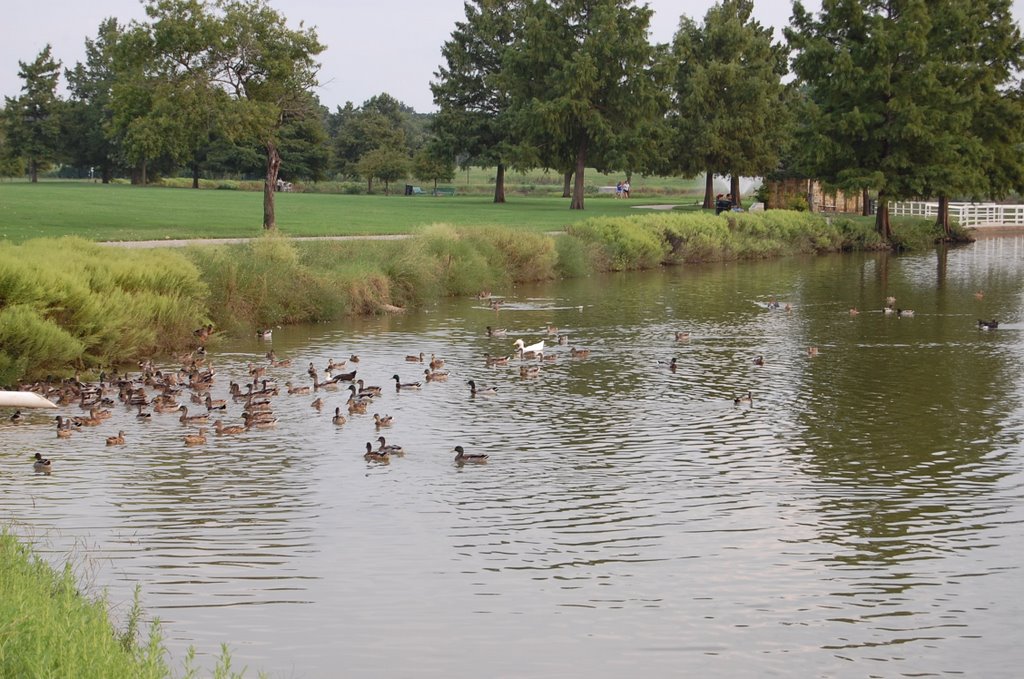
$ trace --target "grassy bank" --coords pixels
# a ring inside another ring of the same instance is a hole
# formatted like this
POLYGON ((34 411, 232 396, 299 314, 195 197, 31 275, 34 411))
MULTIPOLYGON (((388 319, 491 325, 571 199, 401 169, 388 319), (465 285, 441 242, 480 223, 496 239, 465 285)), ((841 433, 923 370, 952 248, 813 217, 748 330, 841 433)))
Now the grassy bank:
MULTIPOLYGON (((145 357, 159 357, 188 350, 193 340, 192 330, 211 321, 221 331, 242 335, 260 327, 336 319, 346 315, 383 313, 417 307, 446 296, 472 295, 484 290, 500 294, 518 283, 699 262, 739 260, 883 247, 869 220, 826 218, 808 213, 772 211, 765 213, 730 213, 720 216, 703 213, 648 212, 628 217, 590 217, 556 237, 524 229, 437 224, 418 230, 410 239, 379 241, 298 241, 271 233, 243 244, 194 246, 181 251, 112 249, 76 238, 32 240, 22 245, 0 243, 0 385, 23 379, 115 368, 145 357)), ((929 248, 937 235, 930 224, 897 227, 897 237, 904 243, 929 248)))
MULTIPOLYGON (((112 625, 104 598, 92 600, 82 594, 68 564, 59 572, 33 553, 5 529, 0 532, 0 677, 36 678, 71 677, 78 679, 132 678, 137 679, 169 679, 176 675, 166 663, 167 651, 163 644, 159 623, 150 624, 148 638, 143 645, 138 638, 141 613, 138 590, 123 631, 112 625)), ((229 651, 224 646, 211 676, 217 679, 239 679, 245 674, 232 671, 229 651)), ((195 654, 191 649, 183 663, 182 679, 192 679, 200 675, 195 663, 195 654)))

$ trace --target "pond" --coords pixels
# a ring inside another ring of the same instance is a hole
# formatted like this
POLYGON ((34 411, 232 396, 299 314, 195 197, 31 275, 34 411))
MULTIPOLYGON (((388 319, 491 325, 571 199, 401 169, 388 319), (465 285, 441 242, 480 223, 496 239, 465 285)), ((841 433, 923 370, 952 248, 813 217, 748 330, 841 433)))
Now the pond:
MULTIPOLYGON (((403 316, 274 329, 272 340, 221 341, 208 354, 216 373, 212 396, 229 400, 223 420, 239 424, 242 405, 228 398, 229 381, 247 383, 249 364, 264 366, 283 392, 271 401, 278 426, 231 436, 208 435, 207 445, 186 448, 176 413, 141 419, 119 403, 105 423, 58 440, 50 411, 2 423, 0 517, 58 565, 68 555, 91 592, 107 588, 116 615, 123 615, 138 582, 147 614, 161 619, 176 668, 191 644, 209 668, 222 641, 231 646, 234 666, 274 677, 511 676, 723 676, 1016 675, 1024 659, 1019 627, 1024 615, 1024 378, 1024 238, 1004 236, 946 252, 907 256, 860 254, 688 267, 516 288, 496 311, 479 299, 453 300, 403 316), (354 356, 358 376, 384 390, 363 415, 347 415, 347 389, 289 396, 284 383, 312 384, 305 370, 354 356), (547 342, 544 359, 486 367, 484 355, 507 356, 516 338, 547 342), (396 392, 394 380, 422 381, 425 364, 405 360, 421 352, 443 358, 450 379, 396 392), (406 451, 386 464, 364 461, 365 444, 381 435, 406 451), (453 446, 490 456, 485 464, 455 465, 453 446), (54 461, 53 475, 35 475, 28 457, 37 450, 54 461), (498 387, 494 396, 471 396, 468 381, 498 387), (882 312, 888 295, 912 318, 882 312), (291 367, 269 367, 265 354, 271 349, 291 367), (393 415, 393 425, 377 430, 374 413, 393 415), (104 440, 121 429, 127 443, 108 447, 104 440), (995 318, 999 329, 979 330, 978 320, 995 318), (331 423, 336 406, 349 418, 343 426, 331 423), (507 337, 488 337, 485 327, 507 328, 507 337), (520 377, 522 365, 539 366, 539 374, 520 377)), ((78 406, 63 406, 61 415, 82 415, 78 406)))

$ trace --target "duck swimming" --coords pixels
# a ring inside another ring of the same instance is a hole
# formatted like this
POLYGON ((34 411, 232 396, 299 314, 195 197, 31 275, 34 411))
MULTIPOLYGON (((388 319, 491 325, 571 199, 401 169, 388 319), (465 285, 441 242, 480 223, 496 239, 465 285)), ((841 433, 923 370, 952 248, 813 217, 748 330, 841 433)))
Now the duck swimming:
POLYGON ((994 319, 987 321, 979 319, 977 323, 979 329, 984 330, 992 330, 997 329, 999 325, 998 321, 994 319))
POLYGON ((373 416, 376 428, 378 428, 391 426, 393 423, 393 416, 389 415, 381 416, 376 412, 373 416))
POLYGON ((733 400, 734 404, 748 403, 752 403, 752 394, 749 390, 745 395, 736 396, 733 400))
POLYGON ((375 451, 373 448, 372 443, 368 442, 366 444, 366 451, 363 458, 368 461, 383 462, 389 462, 389 455, 387 452, 375 451))
POLYGON ((392 455, 400 456, 404 455, 404 449, 400 446, 387 444, 385 439, 383 436, 379 436, 377 440, 379 444, 377 452, 392 455))
POLYGON ((37 473, 49 474, 52 470, 52 463, 50 459, 43 458, 41 454, 37 452, 34 456, 33 470, 37 473))
POLYGON ((454 447, 454 452, 456 452, 455 461, 457 464, 470 463, 485 463, 489 456, 486 454, 466 454, 462 446, 459 445, 454 447))
POLYGON ((423 386, 421 382, 410 382, 402 383, 400 380, 399 375, 395 374, 392 379, 394 379, 395 383, 396 391, 400 391, 403 389, 413 389, 411 390, 419 389, 423 386))
POLYGON ((474 380, 468 380, 468 383, 471 388, 471 396, 475 396, 479 395, 484 396, 488 396, 495 395, 498 391, 496 387, 490 386, 478 388, 474 380))
POLYGON ((192 434, 188 434, 183 437, 184 443, 187 445, 206 445, 207 439, 205 435, 207 430, 204 426, 198 429, 198 433, 192 434))

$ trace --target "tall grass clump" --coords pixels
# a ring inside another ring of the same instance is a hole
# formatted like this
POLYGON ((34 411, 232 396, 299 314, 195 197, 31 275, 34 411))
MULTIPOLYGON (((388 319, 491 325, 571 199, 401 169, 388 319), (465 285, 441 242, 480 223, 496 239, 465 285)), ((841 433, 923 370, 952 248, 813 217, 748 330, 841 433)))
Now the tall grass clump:
POLYGON ((34 556, 5 529, 0 535, 0 677, 75 677, 81 679, 117 677, 150 678, 156 679, 169 676, 159 627, 156 623, 150 628, 149 641, 143 646, 136 644, 132 629, 119 635, 111 624, 104 600, 90 601, 80 595, 69 565, 59 573, 34 556))
POLYGON ((506 273, 493 268, 484 253, 478 250, 472 239, 466 237, 450 224, 434 224, 427 227, 415 237, 416 245, 436 260, 445 294, 453 296, 474 294, 484 290, 502 287, 506 273))
POLYGON ((187 342, 193 328, 204 320, 207 291, 196 268, 179 252, 113 250, 73 237, 57 239, 36 239, 20 245, 0 244, 0 300, 0 382, 7 383, 24 376, 40 376, 114 365, 144 356, 168 352, 187 342))
POLYGON ((581 240, 586 244, 592 244, 598 247, 589 249, 591 255, 597 257, 597 261, 593 262, 595 268, 602 271, 620 271, 650 269, 661 264, 669 253, 669 247, 656 228, 652 228, 645 217, 597 217, 569 226, 567 232, 570 236, 581 240))

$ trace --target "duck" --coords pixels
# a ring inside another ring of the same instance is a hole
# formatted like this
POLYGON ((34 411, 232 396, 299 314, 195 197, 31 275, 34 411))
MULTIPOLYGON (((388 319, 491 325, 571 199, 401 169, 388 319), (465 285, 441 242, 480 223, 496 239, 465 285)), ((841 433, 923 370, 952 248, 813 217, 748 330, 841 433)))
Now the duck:
POLYGON ((690 338, 690 332, 682 331, 675 331, 675 341, 679 342, 688 341, 690 338))
POLYGON ((979 319, 977 323, 979 329, 984 330, 992 330, 997 329, 999 325, 998 321, 994 319, 987 321, 979 319))
POLYGON ((487 336, 494 337, 502 337, 507 335, 507 329, 503 328, 494 328, 488 325, 486 328, 487 336))
POLYGON ((546 330, 547 334, 550 335, 558 335, 559 331, 557 327, 553 325, 549 324, 548 323, 546 330))
POLYGON ((225 410, 227 405, 226 400, 222 399, 212 399, 209 393, 207 393, 205 399, 205 404, 208 410, 225 410))
POLYGON ((140 404, 136 407, 138 408, 136 416, 137 419, 147 420, 151 419, 152 415, 151 413, 143 410, 144 405, 140 404))
POLYGON ((457 445, 454 449, 455 454, 456 452, 455 461, 457 464, 470 463, 485 463, 489 457, 487 454, 482 454, 478 453, 474 454, 469 454, 465 453, 464 449, 461 445, 457 445))
POLYGON ((807 350, 808 356, 810 357, 814 357, 818 355, 818 347, 814 346, 809 346, 807 350))
POLYGON ((855 307, 851 307, 849 310, 849 315, 852 316, 856 316, 860 314, 859 310, 855 307))
POLYGON ((315 380, 317 378, 318 374, 313 362, 309 362, 307 369, 307 373, 310 377, 310 378, 315 380))
POLYGON ((890 306, 887 306, 883 308, 883 314, 886 315, 892 315, 896 314, 896 309, 890 306))
POLYGON ((402 383, 400 380, 399 375, 395 374, 392 379, 394 379, 395 383, 396 391, 400 391, 403 389, 419 389, 423 386, 421 382, 410 382, 402 383))
POLYGON ((426 382, 436 381, 446 381, 450 375, 449 371, 432 371, 428 369, 424 371, 426 382))
POLYGON ((489 304, 490 308, 496 311, 498 311, 502 305, 502 300, 498 299, 490 299, 489 304))
POLYGON ((227 426, 223 425, 222 420, 219 419, 214 422, 215 431, 218 436, 227 435, 234 435, 243 433, 247 430, 243 425, 231 425, 227 426))
POLYGON ((187 406, 182 405, 178 408, 182 413, 179 420, 183 425, 198 424, 204 424, 208 421, 209 413, 189 416, 187 406))
POLYGON ((325 369, 325 373, 332 376, 335 371, 339 371, 344 369, 347 365, 347 361, 345 360, 338 362, 334 361, 333 359, 329 359, 328 364, 325 369))
POLYGON ((514 343, 514 349, 523 357, 527 354, 533 353, 534 354, 543 354, 543 351, 545 342, 542 340, 527 347, 522 339, 517 339, 514 343))
POLYGON ((526 365, 520 367, 519 373, 521 378, 528 378, 537 377, 540 373, 540 366, 533 365, 531 366, 524 366, 526 365))
POLYGON ((445 360, 437 357, 433 354, 431 354, 431 360, 429 366, 431 370, 438 370, 442 368, 445 364, 445 360))
POLYGON ((383 462, 389 462, 389 453, 386 451, 375 451, 371 442, 366 442, 366 451, 363 458, 368 461, 383 462))
POLYGON ((569 345, 569 336, 566 334, 561 334, 557 336, 557 343, 562 346, 569 345))
POLYGON ((73 430, 65 428, 57 427, 57 438, 69 438, 72 436, 73 430))
POLYGON ((374 413, 373 418, 374 418, 375 426, 378 428, 391 426, 393 423, 393 417, 390 415, 381 416, 377 413, 374 413))
POLYGON ((106 438, 106 446, 123 445, 125 442, 125 433, 123 430, 118 432, 117 436, 110 436, 106 438))
POLYGON ((667 366, 670 371, 675 372, 677 369, 677 357, 672 357, 670 361, 659 360, 658 364, 667 366))
POLYGON ((915 315, 915 311, 910 309, 897 309, 897 313, 898 317, 912 317, 915 315))
POLYGON ((347 402, 347 407, 350 414, 365 414, 367 410, 367 401, 363 400, 358 400, 353 397, 350 397, 347 402))
POLYGON ((360 362, 360 358, 357 354, 353 354, 349 357, 348 361, 354 363, 356 363, 360 362))
POLYGON ((585 358, 589 356, 590 350, 588 349, 577 349, 576 347, 572 347, 570 351, 570 356, 577 358, 585 358))
POLYGON ((351 382, 355 380, 357 371, 353 370, 346 373, 340 373, 332 377, 332 381, 337 382, 351 382))
POLYGON ((757 366, 763 366, 765 363, 763 355, 759 355, 753 359, 753 364, 757 366))
POLYGON ((749 390, 746 394, 738 396, 733 399, 734 404, 748 403, 752 403, 752 394, 749 390))
POLYGON ((367 386, 361 378, 354 383, 358 386, 358 392, 360 396, 378 396, 382 394, 382 388, 378 386, 367 386))
POLYGON ((292 363, 292 359, 286 359, 278 360, 275 353, 272 348, 271 351, 267 352, 266 357, 269 360, 271 367, 291 367, 292 363))
POLYGON ((487 367, 508 365, 511 358, 511 356, 492 357, 489 353, 484 353, 485 360, 485 364, 487 367))
POLYGON ((260 429, 267 429, 276 427, 278 419, 269 413, 255 413, 243 412, 242 417, 245 422, 244 428, 249 429, 253 428, 260 429))
POLYGON ((424 359, 424 354, 425 353, 421 352, 417 355, 405 355, 405 361, 410 362, 418 362, 422 363, 424 359))
POLYGON ((333 378, 325 382, 320 382, 318 375, 314 374, 313 377, 313 391, 325 390, 330 391, 335 391, 339 389, 339 382, 333 378))
POLYGON ((263 329, 258 329, 256 332, 256 338, 263 340, 271 340, 273 331, 268 328, 263 329))
POLYGON ((983 300, 984 296, 984 291, 980 290, 979 290, 974 293, 974 297, 978 300, 983 300))
POLYGON ((341 413, 340 407, 336 407, 334 416, 332 418, 332 423, 336 425, 342 425, 346 423, 346 418, 341 413))
POLYGON ((203 445, 207 443, 206 432, 207 431, 206 427, 200 427, 197 433, 191 434, 186 434, 183 438, 185 445, 203 445))
POLYGON ((390 455, 402 456, 405 452, 401 446, 391 444, 387 444, 385 439, 383 436, 379 436, 377 440, 379 444, 378 452, 390 455))
POLYGON ((495 395, 498 391, 496 387, 490 386, 478 388, 474 380, 468 380, 468 383, 471 389, 471 396, 478 396, 476 395, 486 396, 495 395))
POLYGON ((885 300, 885 306, 891 308, 895 307, 896 299, 894 296, 887 296, 885 300))
POLYGON ((19 423, 24 419, 22 414, 20 410, 16 410, 9 418, 12 423, 19 423))
POLYGON ((318 411, 322 410, 324 403, 322 398, 318 397, 311 403, 311 407, 318 411))
POLYGON ((287 389, 287 393, 291 395, 309 395, 312 391, 312 387, 307 385, 301 386, 292 386, 292 382, 288 381, 285 385, 287 389))
POLYGON ((52 464, 51 459, 43 458, 41 454, 37 452, 34 456, 33 468, 36 473, 50 474, 52 470, 52 464))

